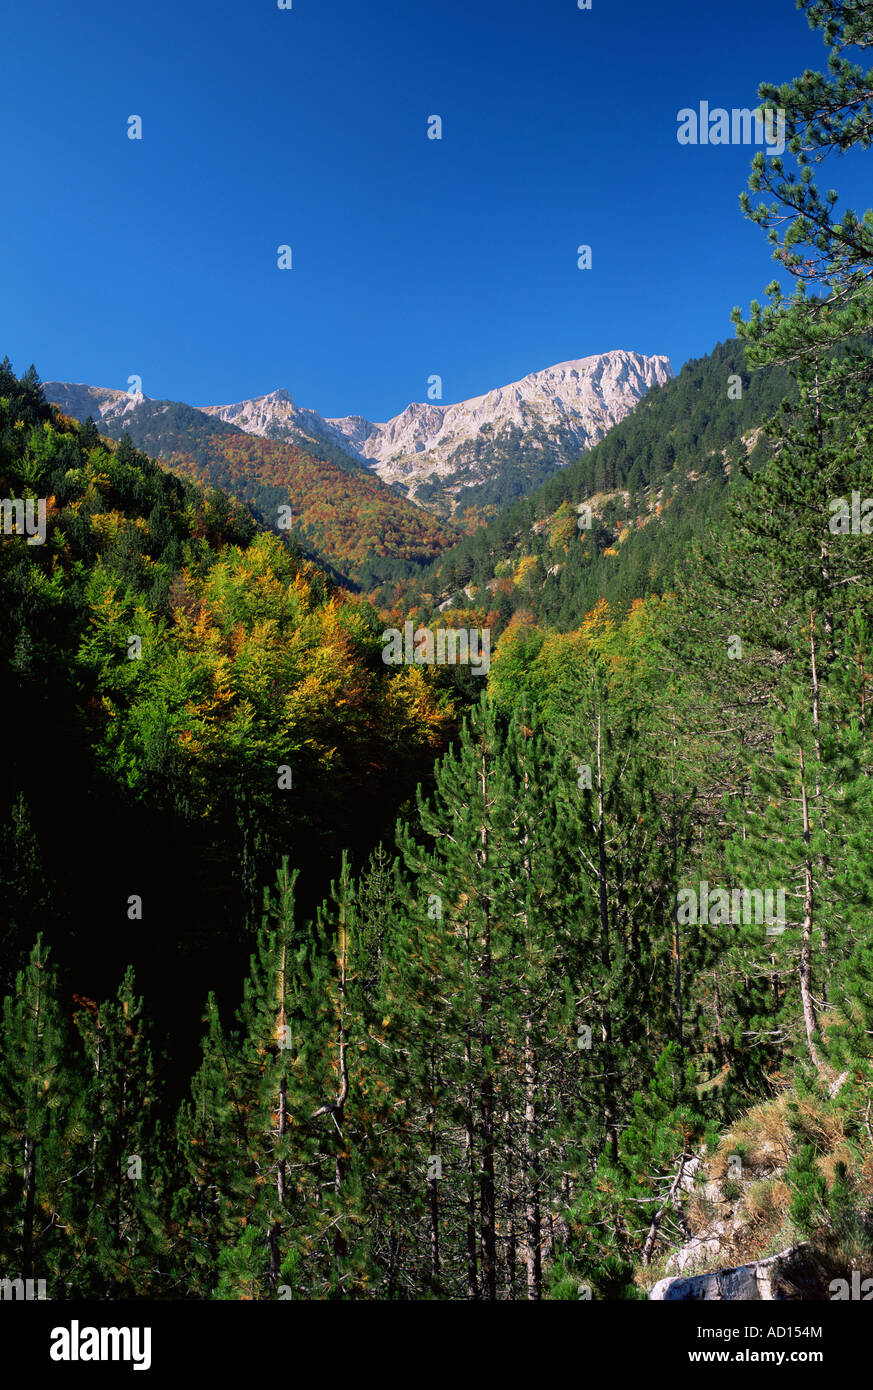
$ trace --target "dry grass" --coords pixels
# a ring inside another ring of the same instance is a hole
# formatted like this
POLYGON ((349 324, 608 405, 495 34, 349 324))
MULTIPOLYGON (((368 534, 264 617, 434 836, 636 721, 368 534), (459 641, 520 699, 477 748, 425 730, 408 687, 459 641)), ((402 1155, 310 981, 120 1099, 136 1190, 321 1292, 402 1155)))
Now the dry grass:
POLYGON ((791 1199, 791 1192, 787 1183, 777 1178, 756 1181, 750 1184, 743 1201, 743 1214, 750 1231, 756 1235, 766 1237, 778 1230, 783 1229, 787 1221, 791 1199))
POLYGON ((636 1283, 647 1292, 662 1277, 690 1277, 758 1261, 804 1241, 808 1248, 801 1267, 796 1272, 797 1289, 786 1296, 829 1298, 829 1281, 839 1277, 850 1281, 854 1270, 864 1278, 873 1277, 873 1244, 860 1215, 873 1201, 873 1148, 858 1139, 858 1126, 844 1109, 817 1095, 798 1096, 787 1089, 762 1102, 737 1120, 699 1170, 695 1185, 683 1198, 685 1222, 694 1242, 718 1241, 717 1251, 695 1250, 682 1270, 666 1267, 677 1247, 661 1248, 656 1263, 637 1272, 636 1283), (812 1145, 815 1161, 829 1189, 834 1187, 838 1165, 844 1165, 860 1220, 855 1231, 850 1221, 827 1222, 813 1236, 799 1231, 791 1217, 793 1190, 783 1173, 800 1145, 812 1145), (742 1161, 739 1176, 730 1160, 736 1156, 742 1161))
MULTIPOLYGON (((789 1122, 789 1105, 794 1098, 786 1091, 756 1106, 740 1119, 722 1140, 708 1165, 710 1178, 719 1182, 727 1177, 730 1156, 741 1156, 744 1176, 778 1172, 789 1163, 795 1142, 789 1122)), ((813 1144, 821 1157, 822 1170, 830 1181, 833 1165, 841 1159, 850 1162, 852 1157, 845 1145, 845 1134, 842 1116, 817 1098, 806 1096, 795 1101, 797 1108, 796 1115, 805 1141, 813 1144), (831 1173, 826 1172, 825 1163, 830 1165, 831 1173)))
POLYGON ((819 1153, 826 1155, 832 1155, 845 1141, 845 1132, 842 1114, 834 1108, 827 1108, 824 1103, 813 1097, 803 1097, 797 1101, 798 1114, 806 1140, 814 1144, 819 1153))
POLYGON ((692 1235, 696 1235, 713 1221, 718 1216, 718 1204, 705 1194, 701 1188, 695 1188, 687 1199, 685 1206, 685 1215, 688 1227, 692 1235))

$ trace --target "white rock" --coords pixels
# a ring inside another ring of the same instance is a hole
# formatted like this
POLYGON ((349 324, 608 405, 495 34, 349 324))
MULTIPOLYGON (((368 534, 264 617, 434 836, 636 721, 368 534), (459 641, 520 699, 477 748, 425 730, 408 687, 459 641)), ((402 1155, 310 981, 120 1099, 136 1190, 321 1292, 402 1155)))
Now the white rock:
POLYGON ((805 1242, 760 1261, 695 1276, 664 1278, 655 1284, 649 1294, 649 1301, 782 1301, 796 1296, 795 1288, 807 1289, 809 1296, 814 1296, 814 1284, 805 1257, 808 1247, 805 1242))
POLYGON ((361 457, 372 460, 379 476, 386 482, 402 481, 412 492, 428 476, 450 477, 458 465, 452 455, 488 426, 487 441, 495 446, 513 426, 525 434, 535 432, 553 439, 554 451, 563 463, 589 448, 606 434, 654 384, 662 384, 673 376, 669 360, 663 356, 646 357, 638 353, 618 350, 564 363, 530 374, 522 380, 493 390, 484 395, 451 405, 413 403, 387 423, 371 425, 357 417, 325 421, 339 432, 361 457))
MULTIPOLYGON (((502 439, 513 428, 549 441, 558 462, 567 463, 601 439, 653 385, 665 383, 673 374, 668 357, 616 350, 552 366, 478 397, 455 404, 414 403, 385 423, 374 423, 360 416, 323 418, 315 411, 296 406, 289 392, 280 390, 254 400, 200 408, 250 433, 277 438, 302 432, 333 443, 372 468, 385 482, 402 482, 412 493, 428 477, 451 478, 458 468, 457 452, 473 442, 486 443, 498 450, 502 439)), ((493 475, 487 452, 478 472, 482 481, 493 475)))
MULTIPOLYGON (((513 431, 519 431, 528 445, 533 443, 558 467, 568 464, 600 440, 615 425, 620 422, 650 388, 673 377, 669 358, 615 350, 552 366, 477 397, 455 404, 413 403, 386 423, 374 423, 360 416, 325 419, 318 412, 298 406, 289 391, 280 389, 259 398, 200 409, 248 433, 298 444, 305 449, 314 439, 331 443, 375 471, 385 483, 400 483, 412 498, 424 480, 438 479, 451 499, 460 488, 498 477, 503 460, 514 452, 513 431)), ((121 391, 55 382, 46 385, 46 394, 78 418, 111 419, 134 408, 144 397, 134 398, 121 391)))

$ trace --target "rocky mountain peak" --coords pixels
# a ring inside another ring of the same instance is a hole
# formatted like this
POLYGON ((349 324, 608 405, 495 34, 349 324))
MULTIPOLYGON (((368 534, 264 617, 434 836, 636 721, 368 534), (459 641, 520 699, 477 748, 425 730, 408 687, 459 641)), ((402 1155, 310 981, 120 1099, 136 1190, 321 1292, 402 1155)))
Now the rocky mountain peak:
MULTIPOLYGON (((487 487, 500 498, 501 479, 509 470, 514 480, 505 500, 535 482, 575 460, 618 424, 648 390, 669 380, 673 374, 668 357, 615 349, 532 372, 520 380, 457 403, 413 402, 387 422, 375 423, 360 415, 325 419, 315 410, 297 406, 289 390, 282 387, 262 396, 225 405, 199 407, 203 411, 246 432, 311 449, 321 443, 372 469, 385 483, 401 486, 413 500, 449 515, 460 493, 467 495, 487 487)), ((96 418, 116 417, 141 401, 124 392, 51 382, 48 394, 74 414, 91 413, 96 418)))

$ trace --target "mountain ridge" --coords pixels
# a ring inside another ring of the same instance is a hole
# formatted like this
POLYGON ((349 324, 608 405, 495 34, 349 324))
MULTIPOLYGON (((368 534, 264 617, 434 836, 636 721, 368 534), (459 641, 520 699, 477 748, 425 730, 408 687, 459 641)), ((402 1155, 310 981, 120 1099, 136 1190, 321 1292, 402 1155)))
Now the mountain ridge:
MULTIPOLYGON (((467 503, 502 505, 519 497, 591 448, 653 388, 673 378, 672 365, 665 355, 646 356, 633 350, 615 349, 553 365, 469 399, 453 403, 412 402, 386 422, 374 422, 361 415, 325 417, 310 408, 298 406, 287 387, 234 403, 192 407, 208 418, 259 437, 288 444, 347 468, 366 470, 425 509, 450 518, 467 503)), ((84 419, 84 412, 116 425, 150 397, 107 388, 55 381, 45 383, 46 392, 55 403, 84 419)))
POLYGON ((457 532, 353 461, 319 457, 293 443, 257 436, 185 404, 79 385, 69 389, 51 381, 42 386, 46 396, 66 414, 83 421, 100 409, 99 431, 117 440, 127 435, 131 443, 179 475, 223 491, 247 504, 264 527, 287 527, 287 508, 291 508, 291 529, 312 556, 353 586, 366 586, 429 562, 456 539, 457 532))
POLYGON ((360 414, 329 418, 296 406, 292 394, 282 387, 267 395, 226 405, 198 407, 251 433, 274 437, 300 430, 316 433, 377 473, 384 483, 401 485, 409 497, 430 510, 454 512, 460 491, 487 485, 518 444, 511 432, 521 432, 528 452, 534 442, 543 456, 546 475, 569 463, 606 435, 650 389, 673 378, 671 362, 664 354, 649 356, 621 348, 558 363, 457 403, 412 402, 386 422, 375 422, 360 414))
POLYGON ((472 609, 499 632, 516 614, 545 628, 572 631, 602 598, 619 607, 669 587, 686 551, 710 524, 719 525, 724 517, 729 488, 741 478, 740 462, 756 470, 767 457, 767 440, 761 431, 761 420, 776 413, 783 398, 793 398, 792 382, 783 368, 748 369, 744 344, 735 338, 718 344, 702 358, 690 360, 663 389, 652 393, 591 450, 465 537, 404 584, 382 586, 373 599, 399 622, 410 613, 422 616, 472 609))

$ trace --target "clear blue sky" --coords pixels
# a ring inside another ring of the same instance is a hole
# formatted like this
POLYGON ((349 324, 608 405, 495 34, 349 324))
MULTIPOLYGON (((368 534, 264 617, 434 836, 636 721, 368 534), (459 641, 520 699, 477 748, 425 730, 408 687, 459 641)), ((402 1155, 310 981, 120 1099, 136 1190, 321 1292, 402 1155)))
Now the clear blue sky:
MULTIPOLYGON (((679 147, 676 114, 684 106, 755 106, 757 85, 825 65, 825 50, 791 0, 595 0, 587 13, 572 0, 295 0, 289 12, 269 0, 146 0, 141 4, 42 0, 38 6, 8 5, 3 20, 4 207, 0 225, 0 349, 20 372, 33 360, 42 376, 123 388, 136 372, 147 395, 204 404, 234 401, 281 387, 327 416, 358 412, 380 421, 425 396, 428 376, 442 375, 445 401, 461 400, 557 362, 619 347, 669 355, 675 368, 731 334, 729 310, 759 295, 774 272, 765 236, 738 212, 752 151, 741 147, 679 147), (426 121, 434 113, 444 120, 443 141, 427 140, 426 121), (593 246, 593 270, 576 269, 578 244, 593 246), (293 270, 275 267, 280 243, 293 246, 293 270), (126 138, 131 113, 143 117, 143 141, 126 138)), ((848 195, 863 187, 856 170, 834 168, 824 179, 848 195)))

